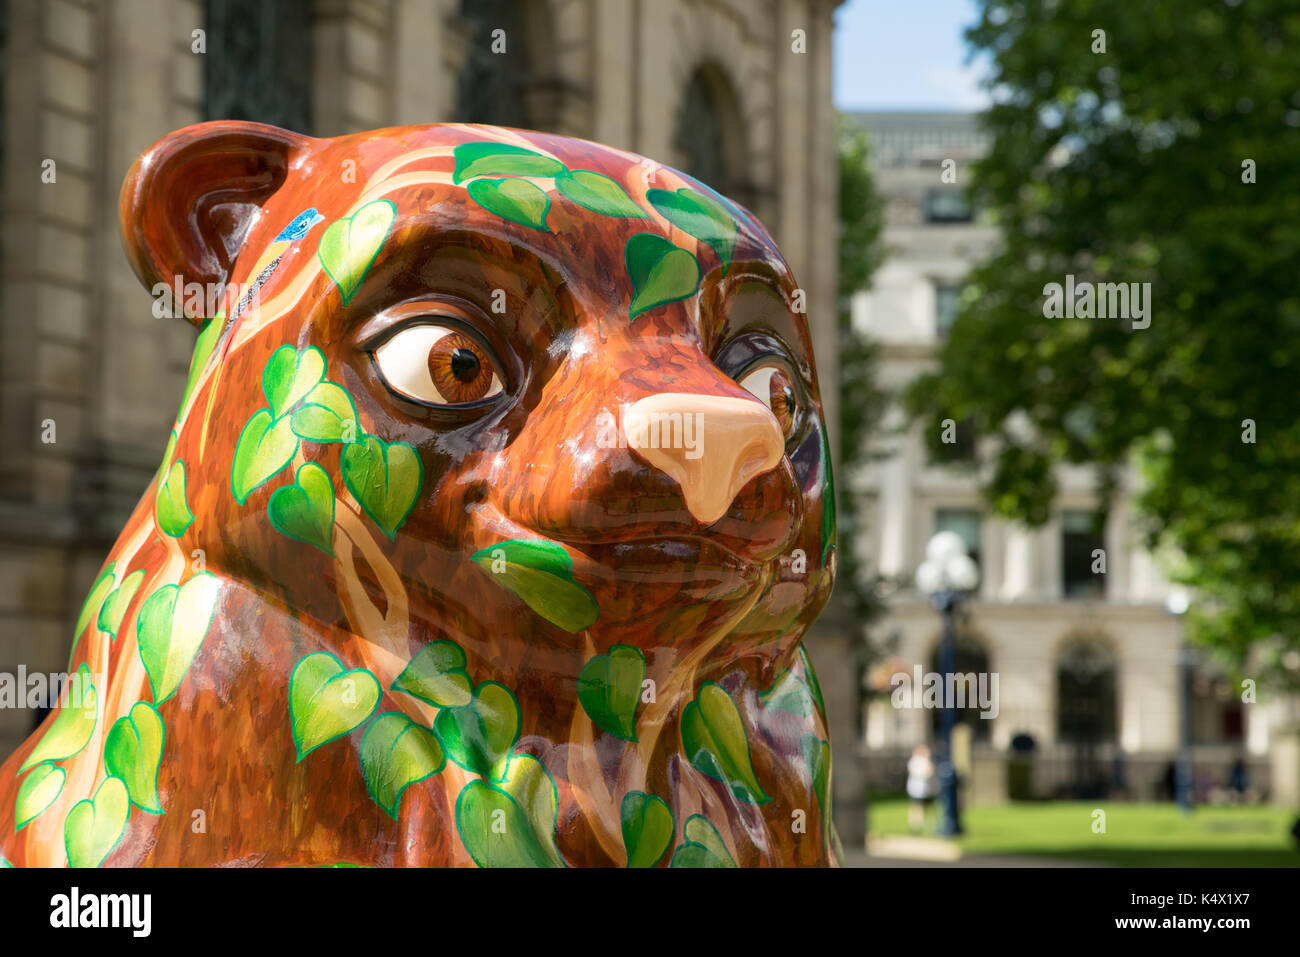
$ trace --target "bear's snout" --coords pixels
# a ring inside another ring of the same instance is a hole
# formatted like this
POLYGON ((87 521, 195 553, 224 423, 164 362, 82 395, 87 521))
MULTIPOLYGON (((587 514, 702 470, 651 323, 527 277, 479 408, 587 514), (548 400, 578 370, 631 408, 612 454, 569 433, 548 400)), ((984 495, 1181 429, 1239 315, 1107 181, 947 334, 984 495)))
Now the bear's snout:
POLYGON ((784 436, 772 412, 756 400, 704 394, 669 392, 644 397, 624 409, 621 427, 629 448, 678 483, 688 510, 701 524, 710 525, 723 516, 740 490, 755 477, 777 467, 784 453, 784 436))

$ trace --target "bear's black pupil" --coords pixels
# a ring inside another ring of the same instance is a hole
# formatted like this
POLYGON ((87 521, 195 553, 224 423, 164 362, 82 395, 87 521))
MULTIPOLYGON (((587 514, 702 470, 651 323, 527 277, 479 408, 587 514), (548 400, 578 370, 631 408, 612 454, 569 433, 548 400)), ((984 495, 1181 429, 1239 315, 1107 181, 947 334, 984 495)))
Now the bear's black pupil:
POLYGON ((453 375, 457 380, 467 383, 474 381, 478 376, 481 370, 480 360, 472 351, 462 348, 456 348, 451 355, 451 370, 453 375))

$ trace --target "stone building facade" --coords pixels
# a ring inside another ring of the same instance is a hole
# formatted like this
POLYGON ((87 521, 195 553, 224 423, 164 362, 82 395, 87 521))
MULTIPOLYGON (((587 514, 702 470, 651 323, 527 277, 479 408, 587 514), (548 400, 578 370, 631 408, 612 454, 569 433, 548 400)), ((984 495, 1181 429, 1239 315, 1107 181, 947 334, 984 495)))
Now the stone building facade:
MULTIPOLYGON (((999 675, 997 717, 961 716, 972 737, 968 775, 978 798, 1006 798, 1013 739, 1027 735, 1036 745, 1024 796, 1091 796, 1110 792, 1148 800, 1165 794, 1165 776, 1189 729, 1197 786, 1203 797, 1224 783, 1235 760, 1245 760, 1255 790, 1293 801, 1299 779, 1276 762, 1295 764, 1294 703, 1262 692, 1253 704, 1241 701, 1241 689, 1184 646, 1175 592, 1161 574, 1161 563, 1144 548, 1132 501, 1138 477, 1130 472, 1102 525, 1095 473, 1086 467, 1060 467, 1054 514, 1044 527, 1030 529, 991 517, 978 489, 979 475, 953 466, 970 457, 980 438, 956 424, 951 462, 931 459, 920 430, 893 407, 885 431, 903 430, 860 481, 867 505, 867 536, 855 546, 878 572, 902 584, 877 632, 895 643, 893 656, 873 682, 885 690, 891 673, 938 672, 939 617, 912 583, 931 534, 946 529, 960 534, 980 566, 981 579, 958 632, 957 671, 999 675)), ((954 315, 966 272, 997 247, 999 233, 968 205, 963 191, 971 166, 988 145, 974 115, 946 113, 862 113, 850 118, 870 136, 877 187, 887 203, 883 239, 889 258, 853 304, 853 325, 881 344, 880 383, 895 394, 933 362, 954 315)), ((886 693, 864 699, 863 743, 872 787, 901 790, 907 755, 937 733, 936 711, 895 707, 886 693)))
MULTIPOLYGON (((117 194, 128 165, 152 142, 174 129, 206 119, 237 118, 271 122, 322 137, 384 126, 456 120, 516 125, 597 140, 683 168, 750 207, 772 231, 807 294, 828 420, 836 417, 836 170, 829 44, 834 0, 129 0, 0 0, 1 236, 0 365, 0 670, 58 671, 65 665, 75 613, 108 548, 158 464, 182 388, 195 332, 184 322, 158 320, 122 254, 117 227, 117 194), (500 29, 506 49, 492 52, 500 29)), ((834 684, 840 637, 825 628, 811 642, 832 704, 853 698, 834 684)), ((8 753, 33 725, 31 712, 0 710, 0 753, 8 753)))

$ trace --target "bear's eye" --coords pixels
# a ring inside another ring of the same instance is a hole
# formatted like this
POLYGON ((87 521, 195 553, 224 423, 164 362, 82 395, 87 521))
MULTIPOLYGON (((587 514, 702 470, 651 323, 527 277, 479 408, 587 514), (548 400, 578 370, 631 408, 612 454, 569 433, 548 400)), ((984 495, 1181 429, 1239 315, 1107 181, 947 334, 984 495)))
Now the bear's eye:
POLYGON ((405 396, 426 404, 445 405, 460 405, 478 402, 502 393, 503 387, 496 364, 486 349, 472 337, 456 328, 426 323, 406 327, 388 338, 374 350, 373 354, 381 376, 388 387, 405 396))
POLYGON ((795 433, 799 416, 798 398, 793 382, 784 368, 780 365, 768 364, 749 372, 738 383, 764 402, 774 414, 781 426, 787 440, 795 433))

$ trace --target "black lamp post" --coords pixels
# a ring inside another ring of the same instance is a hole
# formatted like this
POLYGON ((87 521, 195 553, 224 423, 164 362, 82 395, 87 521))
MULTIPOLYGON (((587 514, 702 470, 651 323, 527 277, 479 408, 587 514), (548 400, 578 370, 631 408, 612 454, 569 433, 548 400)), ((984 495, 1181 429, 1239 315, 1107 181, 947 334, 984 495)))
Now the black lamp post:
POLYGON ((955 614, 962 598, 978 584, 978 569, 966 551, 965 543, 955 532, 946 531, 935 534, 927 544, 925 561, 917 571, 917 585, 941 614, 943 626, 940 654, 940 666, 944 684, 941 718, 941 744, 937 770, 940 787, 940 804, 942 811, 939 833, 945 836, 954 836, 963 833, 959 815, 957 777, 952 751, 952 734, 956 718, 955 704, 947 690, 951 687, 950 676, 955 673, 955 614))

